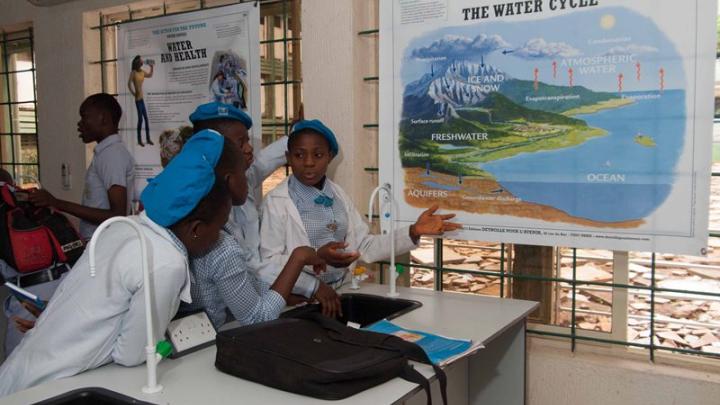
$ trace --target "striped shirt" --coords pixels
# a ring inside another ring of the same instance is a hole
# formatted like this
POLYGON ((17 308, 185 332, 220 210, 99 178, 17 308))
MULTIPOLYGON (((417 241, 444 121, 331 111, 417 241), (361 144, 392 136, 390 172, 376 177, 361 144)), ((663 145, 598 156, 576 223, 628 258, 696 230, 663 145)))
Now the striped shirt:
MULTIPOLYGON (((331 242, 341 242, 345 241, 348 229, 348 216, 346 208, 341 199, 337 198, 335 193, 329 182, 325 181, 322 189, 304 185, 293 176, 288 179, 288 191, 291 199, 297 208, 312 247, 317 249, 331 242), (332 204, 325 204, 315 201, 320 197, 324 200, 328 198, 332 199, 332 204)), ((319 279, 334 288, 338 288, 342 285, 348 268, 337 268, 328 266, 326 271, 318 276, 319 279)))
POLYGON ((228 309, 240 324, 245 325, 276 319, 287 304, 282 296, 274 290, 270 289, 270 284, 260 280, 249 265, 252 255, 247 249, 238 244, 233 235, 232 228, 227 224, 220 233, 220 238, 211 251, 202 256, 190 259, 192 304, 183 309, 187 310, 204 308, 217 329, 226 322, 228 309))

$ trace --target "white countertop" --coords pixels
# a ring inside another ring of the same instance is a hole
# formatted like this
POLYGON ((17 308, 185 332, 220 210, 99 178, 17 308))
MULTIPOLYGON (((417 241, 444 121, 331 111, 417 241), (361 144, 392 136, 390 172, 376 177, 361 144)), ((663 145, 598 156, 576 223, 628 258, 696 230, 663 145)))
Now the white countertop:
MULTIPOLYGON (((341 401, 324 401, 278 390, 228 375, 216 370, 214 363, 216 350, 213 346, 177 359, 165 359, 158 365, 158 381, 164 388, 160 394, 144 395, 140 390, 145 381, 146 371, 145 365, 129 368, 112 364, 72 377, 43 384, 1 399, 0 405, 25 405, 82 387, 103 387, 140 400, 158 404, 212 404, 227 403, 231 399, 247 404, 315 404, 322 402, 337 404, 362 403, 375 405, 391 403, 420 388, 416 384, 397 378, 341 401)), ((455 338, 471 339, 475 342, 488 343, 496 336, 527 316, 539 304, 535 302, 406 288, 397 288, 401 298, 416 300, 422 302, 422 306, 391 321, 401 326, 455 338)), ((383 295, 389 290, 387 285, 363 284, 358 291, 344 290, 349 293, 353 292, 383 295)), ((421 364, 417 369, 427 376, 433 375, 431 367, 421 364)))

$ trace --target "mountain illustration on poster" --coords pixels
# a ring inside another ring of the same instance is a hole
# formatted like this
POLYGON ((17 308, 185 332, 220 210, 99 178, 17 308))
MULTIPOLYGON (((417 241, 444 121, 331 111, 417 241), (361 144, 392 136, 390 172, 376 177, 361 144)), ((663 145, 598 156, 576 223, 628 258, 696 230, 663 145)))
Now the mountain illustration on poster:
MULTIPOLYGON (((398 147, 407 190, 441 189, 448 196, 440 202, 445 208, 478 213, 495 211, 493 205, 506 206, 509 201, 543 208, 539 213, 554 209, 561 222, 623 229, 639 227, 669 196, 676 178, 675 170, 656 171, 658 160, 671 169, 677 165, 685 140, 685 79, 681 55, 651 19, 623 7, 606 7, 523 22, 523 31, 512 23, 488 20, 479 25, 439 28, 411 40, 403 54, 400 79, 403 87, 398 147), (468 197, 486 196, 482 205, 461 203, 468 197), (568 27, 584 28, 568 36, 568 27)), ((406 203, 419 207, 427 205, 427 198, 417 198, 406 192, 406 203)))

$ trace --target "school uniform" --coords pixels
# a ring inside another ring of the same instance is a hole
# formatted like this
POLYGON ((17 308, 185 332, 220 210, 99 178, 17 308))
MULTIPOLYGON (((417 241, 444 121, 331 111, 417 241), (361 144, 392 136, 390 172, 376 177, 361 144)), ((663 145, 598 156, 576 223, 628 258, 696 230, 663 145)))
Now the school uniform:
MULTIPOLYGON (((247 201, 242 206, 234 206, 231 211, 231 215, 227 225, 236 240, 246 253, 245 260, 247 270, 253 273, 264 282, 271 285, 286 263, 279 263, 263 261, 260 256, 260 203, 262 199, 262 182, 276 170, 286 164, 287 137, 282 137, 261 150, 256 156, 253 163, 246 173, 249 189, 247 201)), ((304 289, 297 287, 292 289, 293 294, 311 298, 314 293, 315 289, 304 289)), ((317 281, 312 281, 315 287, 317 281)))
MULTIPOLYGON (((182 312, 203 308, 217 329, 228 320, 228 312, 242 325, 260 322, 277 318, 287 303, 280 294, 269 288, 274 279, 264 281, 259 277, 260 269, 264 266, 276 267, 276 263, 261 263, 259 253, 259 222, 258 203, 262 197, 262 182, 278 168, 286 163, 287 137, 282 137, 257 153, 253 162, 246 172, 249 192, 245 204, 232 208, 229 219, 221 233, 218 243, 206 254, 191 261, 192 293, 193 301, 192 305, 183 305, 182 312)), ((229 119, 239 121, 249 130, 252 126, 252 120, 247 114, 233 105, 218 103, 208 103, 199 106, 189 117, 193 125, 203 121, 219 119, 229 119)))
POLYGON ((247 247, 241 246, 233 236, 232 225, 228 224, 221 232, 219 241, 208 253, 192 259, 190 263, 192 304, 184 306, 183 310, 204 309, 217 329, 227 322, 227 310, 242 326, 276 319, 287 305, 282 295, 270 288, 270 284, 261 280, 256 274, 256 268, 250 267, 251 253, 247 247))
MULTIPOLYGON (((358 251, 360 255, 359 260, 367 263, 371 263, 390 258, 390 234, 376 235, 370 234, 369 227, 348 196, 337 184, 325 177, 323 193, 319 191, 314 195, 310 193, 291 195, 289 182, 301 183, 292 177, 285 180, 265 196, 262 208, 262 216, 260 236, 261 240, 260 252, 262 260, 278 263, 286 263, 294 248, 301 246, 311 246, 318 248, 334 238, 341 237, 336 231, 346 226, 344 240, 334 240, 348 243, 347 251, 358 251), (314 219, 305 212, 302 216, 299 208, 304 211, 313 206, 328 213, 324 202, 320 204, 314 202, 321 193, 333 200, 332 206, 342 207, 342 213, 338 214, 335 209, 335 225, 327 227, 333 223, 326 214, 314 217, 319 223, 306 228, 306 221, 314 219), (346 219, 346 225, 342 224, 343 214, 346 219), (295 201, 301 201, 298 206, 295 201), (333 196, 328 195, 329 190, 333 196), (311 229, 310 235, 307 229, 311 229)), ((402 227, 394 231, 396 254, 403 254, 417 247, 409 236, 409 227, 402 227)), ((318 279, 311 274, 312 269, 306 267, 295 287, 307 292, 316 290, 318 279)), ((349 270, 329 267, 323 279, 331 281, 336 280, 335 287, 343 283, 342 276, 349 270)), ((354 268, 355 262, 349 268, 354 268)), ((279 273, 273 275, 275 279, 279 273)))
MULTIPOLYGON (((256 154, 253 162, 246 172, 249 192, 247 200, 242 206, 233 206, 227 226, 231 231, 236 240, 246 253, 244 271, 252 272, 268 284, 272 284, 276 278, 271 275, 280 273, 285 263, 262 263, 259 253, 260 239, 259 230, 260 226, 259 203, 262 198, 262 182, 278 168, 286 163, 287 137, 282 137, 261 150, 256 154), (265 267, 276 267, 261 271, 265 267)), ((189 118, 193 124, 208 120, 223 119, 235 120, 242 123, 248 130, 252 128, 252 120, 248 114, 232 105, 215 102, 199 105, 189 118)), ((299 289, 294 289, 292 293, 310 297, 314 290, 304 294, 299 289)))
MULTIPOLYGON (((259 241, 258 233, 259 229, 258 202, 261 198, 261 191, 262 181, 272 173, 276 168, 285 163, 285 152, 288 138, 283 137, 259 152, 255 157, 253 163, 246 172, 249 190, 247 200, 242 206, 233 207, 229 216, 229 220, 233 234, 240 244, 247 247, 250 252, 258 251, 259 241)), ((250 116, 245 112, 232 105, 215 101, 199 105, 188 119, 195 125, 212 120, 232 120, 240 123, 250 130, 253 124, 250 116)), ((219 70, 229 61, 218 65, 219 70)), ((253 257, 259 259, 259 254, 253 253, 253 257)))
MULTIPOLYGON (((0 368, 0 397, 47 381, 70 376, 98 367, 112 361, 125 366, 139 365, 145 361, 146 332, 143 271, 140 262, 138 240, 134 231, 126 226, 119 224, 109 227, 96 243, 96 277, 89 276, 89 251, 85 252, 60 284, 48 305, 24 339, 0 368)), ((155 336, 162 336, 182 300, 187 302, 191 301, 187 256, 184 246, 169 230, 159 225, 143 214, 129 218, 139 224, 151 247, 152 269, 151 277, 154 293, 154 315, 155 336)))
MULTIPOLYGON (((134 169, 135 161, 123 143, 119 135, 115 134, 107 137, 95 145, 93 158, 86 172, 82 205, 93 208, 104 209, 110 209, 110 204, 107 192, 114 185, 125 187, 127 199, 126 213, 130 213, 132 201, 134 197, 134 169)), ((98 225, 80 219, 79 229, 80 235, 85 239, 90 239, 98 225)))

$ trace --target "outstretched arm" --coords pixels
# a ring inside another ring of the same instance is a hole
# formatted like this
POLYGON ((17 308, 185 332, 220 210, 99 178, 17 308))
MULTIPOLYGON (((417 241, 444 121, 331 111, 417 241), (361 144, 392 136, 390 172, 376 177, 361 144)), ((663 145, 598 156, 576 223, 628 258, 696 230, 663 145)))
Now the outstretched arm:
POLYGON ((107 191, 110 208, 108 209, 94 208, 56 198, 46 190, 36 190, 29 195, 30 202, 39 207, 45 207, 50 206, 94 224, 99 224, 111 217, 127 215, 127 190, 125 186, 113 185, 107 191))
POLYGON ((252 163, 251 167, 248 171, 248 175, 254 176, 255 184, 259 185, 278 168, 286 164, 286 158, 285 153, 287 150, 287 137, 283 136, 274 142, 260 150, 256 155, 256 159, 252 163))
POLYGON ((120 158, 115 159, 106 159, 99 161, 95 161, 94 166, 107 194, 109 208, 94 208, 56 198, 45 189, 37 190, 29 194, 29 200, 38 207, 50 206, 94 224, 99 224, 109 218, 116 216, 124 216, 128 214, 128 200, 127 191, 135 177, 127 175, 133 170, 131 161, 120 158))
POLYGON ((421 214, 418 218, 415 224, 410 227, 409 234, 413 242, 417 244, 421 236, 430 235, 441 235, 446 232, 449 232, 461 229, 462 225, 458 223, 450 222, 447 220, 454 218, 456 214, 435 214, 439 207, 438 205, 433 205, 421 214))

